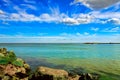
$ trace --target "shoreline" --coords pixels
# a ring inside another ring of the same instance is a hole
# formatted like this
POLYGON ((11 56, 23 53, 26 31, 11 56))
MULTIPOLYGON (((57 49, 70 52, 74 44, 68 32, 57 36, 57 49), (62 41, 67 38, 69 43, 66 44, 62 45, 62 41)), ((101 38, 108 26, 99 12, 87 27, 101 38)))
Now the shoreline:
POLYGON ((80 42, 67 43, 29 43, 25 42, 27 43, 0 43, 1 44, 120 44, 120 42, 104 42, 106 43, 100 42, 86 42, 78 43, 80 42))

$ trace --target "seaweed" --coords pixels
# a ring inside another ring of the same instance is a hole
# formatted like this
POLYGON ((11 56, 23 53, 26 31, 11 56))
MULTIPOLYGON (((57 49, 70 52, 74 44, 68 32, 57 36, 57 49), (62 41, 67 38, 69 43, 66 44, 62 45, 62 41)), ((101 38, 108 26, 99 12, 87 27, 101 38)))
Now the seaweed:
POLYGON ((9 64, 13 64, 13 65, 22 67, 24 65, 24 61, 21 59, 16 57, 15 53, 12 51, 6 51, 6 49, 4 48, 0 48, 0 55, 1 53, 0 58, 0 64, 6 65, 9 64))
POLYGON ((16 66, 18 66, 22 67, 24 65, 24 61, 21 59, 17 58, 16 60, 11 63, 12 64, 16 66))

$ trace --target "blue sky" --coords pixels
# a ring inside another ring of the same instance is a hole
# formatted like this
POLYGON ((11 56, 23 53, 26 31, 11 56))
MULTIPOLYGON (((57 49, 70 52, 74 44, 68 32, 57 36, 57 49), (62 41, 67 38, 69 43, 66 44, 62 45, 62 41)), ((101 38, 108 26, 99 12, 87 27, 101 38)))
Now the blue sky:
POLYGON ((120 42, 120 0, 19 0, 0 0, 0 43, 27 43, 25 42, 32 43, 64 43, 93 42, 120 42))

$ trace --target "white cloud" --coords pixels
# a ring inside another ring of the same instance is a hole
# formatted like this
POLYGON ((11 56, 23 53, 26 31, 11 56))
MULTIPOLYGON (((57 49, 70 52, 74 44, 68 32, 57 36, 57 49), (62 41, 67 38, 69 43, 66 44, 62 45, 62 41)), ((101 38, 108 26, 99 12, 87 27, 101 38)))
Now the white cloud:
POLYGON ((102 31, 104 32, 120 32, 120 27, 116 27, 112 28, 107 28, 102 31))
MULTIPOLYGON (((60 13, 58 9, 51 9, 52 14, 51 12, 51 14, 45 13, 41 14, 38 16, 37 16, 33 14, 29 14, 24 11, 23 11, 17 6, 15 6, 14 9, 15 9, 19 12, 17 13, 10 13, 4 12, 4 14, 2 15, 0 15, 0 20, 7 21, 23 21, 24 22, 31 21, 46 22, 57 22, 55 23, 60 22, 62 22, 63 18, 66 18, 68 16, 66 14, 62 13, 60 13)), ((3 13, 2 10, 1 13, 3 13)))
POLYGON ((82 2, 83 4, 84 5, 88 7, 90 7, 90 5, 84 0, 75 0, 71 3, 69 4, 72 5, 82 2))
POLYGON ((5 20, 12 21, 39 21, 40 20, 39 17, 38 17, 34 15, 25 13, 21 13, 17 14, 18 13, 13 13, 9 15, 11 16, 7 19, 5 20))
POLYGON ((26 13, 26 12, 12 13, 11 14, 7 13, 3 15, 0 15, 1 19, 1 20, 8 21, 32 21, 47 22, 57 22, 61 23, 59 22, 63 23, 75 25, 81 24, 90 23, 92 19, 91 18, 89 15, 83 14, 75 15, 72 17, 70 17, 63 13, 59 13, 59 11, 56 10, 52 11, 54 13, 50 14, 44 13, 39 16, 34 16, 36 15, 26 13))
POLYGON ((91 16, 95 18, 93 18, 95 23, 101 23, 105 24, 105 23, 118 24, 119 26, 120 22, 120 15, 119 17, 120 13, 120 12, 108 12, 102 13, 98 11, 94 11, 89 13, 90 15, 91 16))
POLYGON ((98 31, 100 29, 98 28, 92 27, 91 30, 94 31, 98 31))
POLYGON ((36 3, 35 0, 24 0, 25 3, 31 4, 35 4, 36 3))
POLYGON ((4 11, 0 10, 0 14, 4 14, 4 11))
POLYGON ((75 14, 71 17, 68 17, 63 19, 62 22, 67 24, 74 25, 84 24, 91 23, 93 21, 94 17, 89 15, 90 14, 75 14))
POLYGON ((120 18, 119 14, 120 16, 120 12, 107 12, 103 13, 96 11, 92 11, 94 12, 89 13, 96 18, 100 19, 98 18, 103 19, 116 18, 120 18))
POLYGON ((23 6, 27 9, 29 8, 33 10, 34 10, 38 9, 34 6, 29 4, 20 4, 23 6))
POLYGON ((113 18, 109 19, 105 22, 108 23, 120 24, 120 19, 118 18, 113 18))
POLYGON ((6 4, 4 5, 10 5, 11 1, 9 0, 3 0, 6 4))
POLYGON ((72 18, 65 18, 61 21, 64 23, 74 25, 74 24, 78 24, 80 23, 76 20, 72 18))
POLYGON ((81 35, 78 31, 76 34, 76 36, 81 36, 82 34, 81 35))
POLYGON ((62 23, 72 25, 88 24, 89 23, 109 23, 120 24, 120 12, 108 13, 101 13, 97 11, 94 11, 87 14, 75 14, 71 15, 71 17, 66 14, 62 13, 60 13, 59 8, 49 9, 51 10, 51 14, 45 13, 41 14, 38 16, 37 16, 33 14, 29 14, 24 11, 23 11, 17 6, 15 6, 14 9, 15 9, 19 12, 17 13, 11 13, 3 12, 1 9, 0 12, 2 15, 0 15, 0 20, 7 21, 21 21, 25 22, 29 21, 30 22, 34 21, 41 22, 49 22, 62 23))

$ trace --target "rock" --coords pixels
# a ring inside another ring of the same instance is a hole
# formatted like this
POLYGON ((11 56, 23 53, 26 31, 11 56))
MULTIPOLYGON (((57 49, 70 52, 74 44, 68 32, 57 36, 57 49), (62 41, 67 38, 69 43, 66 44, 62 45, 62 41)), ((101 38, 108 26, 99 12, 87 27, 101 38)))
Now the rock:
POLYGON ((19 79, 27 78, 28 76, 27 69, 23 67, 16 66, 11 64, 7 64, 9 65, 0 65, 0 78, 2 78, 4 80, 4 78, 6 80, 8 79, 5 78, 9 78, 7 77, 11 78, 9 79, 8 80, 11 80, 12 79, 13 80, 13 79, 12 78, 17 78, 15 79, 14 79, 15 80, 18 78, 19 79), (6 76, 6 75, 7 75, 8 76, 6 76))
POLYGON ((4 57, 4 54, 2 53, 0 53, 0 56, 3 57, 4 57))
POLYGON ((13 51, 7 51, 7 49, 5 48, 0 48, 0 64, 8 65, 6 64, 10 63, 13 64, 11 63, 17 59, 17 58, 13 51))
POLYGON ((79 78, 80 76, 73 71, 69 71, 69 79, 67 80, 79 80, 79 78))
POLYGON ((54 69, 46 67, 38 67, 38 68, 34 74, 31 80, 68 80, 68 72, 64 71, 66 70, 54 69))
POLYGON ((4 54, 4 56, 7 52, 7 49, 5 48, 0 48, 0 53, 4 54))
POLYGON ((79 80, 79 77, 81 76, 77 75, 73 77, 71 76, 70 75, 68 80, 79 80))
POLYGON ((13 51, 7 51, 7 49, 5 48, 0 48, 0 80, 28 80, 28 77, 31 70, 29 65, 25 63, 25 61, 23 59, 19 58, 17 58, 13 51))
POLYGON ((89 73, 85 73, 87 74, 82 74, 79 79, 80 80, 99 80, 99 79, 98 75, 93 75, 89 73))

